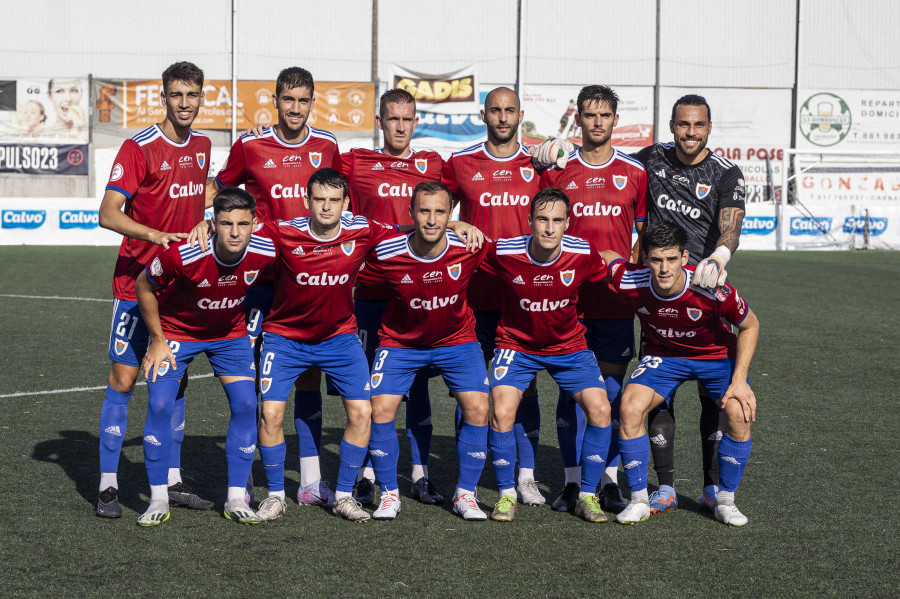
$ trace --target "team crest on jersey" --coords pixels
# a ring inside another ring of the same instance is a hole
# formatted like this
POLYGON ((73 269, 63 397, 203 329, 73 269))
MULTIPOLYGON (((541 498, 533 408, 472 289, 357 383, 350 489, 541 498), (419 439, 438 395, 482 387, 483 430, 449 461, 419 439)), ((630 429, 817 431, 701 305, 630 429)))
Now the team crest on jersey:
POLYGON ((458 264, 448 265, 447 270, 450 278, 457 281, 461 273, 461 263, 456 263, 458 264))
POLYGON ((127 349, 129 344, 127 341, 116 339, 114 349, 116 355, 122 355, 127 349))
POLYGON ((566 286, 570 286, 574 279, 575 274, 575 270, 561 271, 560 274, 562 283, 566 286))
POLYGON ((523 167, 525 166, 519 168, 521 176, 526 183, 530 182, 533 178, 535 173, 534 168, 530 167, 523 167))
POLYGON ((499 366, 495 367, 493 373, 495 380, 501 380, 505 376, 508 371, 508 366, 499 366))
POLYGON ((373 389, 378 387, 383 378, 383 373, 373 373, 371 376, 371 388, 373 389))
POLYGON ((688 308, 687 313, 690 319, 694 321, 698 321, 703 315, 702 310, 694 308, 688 308))
POLYGON ((427 170, 427 159, 415 159, 414 163, 415 167, 420 173, 425 174, 427 170))
POLYGON ((341 244, 341 248, 344 254, 348 256, 351 256, 355 248, 355 239, 350 241, 346 241, 341 244))
POLYGON ((244 280, 245 284, 250 285, 255 281, 258 275, 259 270, 253 270, 251 271, 247 271, 243 273, 244 280))
POLYGON ((200 168, 204 168, 206 160, 206 154, 203 152, 198 152, 197 154, 196 152, 196 157, 198 165, 200 168))
POLYGON ((640 367, 635 369, 630 378, 632 379, 636 378, 642 374, 645 370, 645 368, 644 367, 640 367))
POLYGON ((623 190, 627 185, 628 177, 620 175, 613 175, 613 182, 615 187, 619 190, 623 190))
POLYGON ((697 183, 696 188, 696 196, 698 199, 702 199, 706 197, 711 189, 711 185, 701 183, 697 183))
POLYGON ((309 152, 309 158, 311 163, 314 168, 318 168, 321 162, 322 155, 321 152, 309 152))
POLYGON ((170 369, 170 362, 167 360, 161 363, 158 368, 157 372, 157 376, 164 376, 170 369))
POLYGON ((269 377, 264 378, 260 378, 260 390, 263 395, 271 388, 273 378, 269 377))

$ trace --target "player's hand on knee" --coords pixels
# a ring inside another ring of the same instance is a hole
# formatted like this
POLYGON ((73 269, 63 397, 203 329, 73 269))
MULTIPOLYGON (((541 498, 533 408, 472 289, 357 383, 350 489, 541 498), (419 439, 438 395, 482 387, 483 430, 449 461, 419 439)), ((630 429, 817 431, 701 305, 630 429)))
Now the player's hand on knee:
POLYGON ((533 157, 533 163, 536 168, 546 168, 553 165, 560 169, 565 168, 570 154, 575 148, 574 144, 564 139, 549 139, 536 146, 532 146, 529 150, 533 157))
POLYGON ((727 276, 725 268, 731 256, 730 250, 723 246, 719 246, 711 255, 700 262, 696 267, 693 279, 693 284, 706 289, 712 289, 725 283, 727 276))
POLYGON ((144 377, 152 382, 156 382, 159 369, 162 364, 168 361, 172 370, 178 369, 176 359, 168 343, 163 342, 151 343, 143 359, 144 377))
POLYGON ((740 381, 729 386, 722 398, 716 401, 720 408, 724 410, 729 402, 734 401, 738 402, 742 411, 744 422, 748 422, 755 421, 756 407, 756 399, 754 393, 746 381, 740 381))

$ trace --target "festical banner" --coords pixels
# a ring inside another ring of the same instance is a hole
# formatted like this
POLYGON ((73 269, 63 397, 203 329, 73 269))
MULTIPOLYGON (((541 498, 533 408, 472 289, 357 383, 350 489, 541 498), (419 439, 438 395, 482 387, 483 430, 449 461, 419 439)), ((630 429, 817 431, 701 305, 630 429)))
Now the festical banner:
POLYGON ((881 90, 851 90, 834 89, 830 90, 800 90, 798 94, 797 135, 797 147, 803 149, 826 148, 845 150, 876 151, 896 151, 900 146, 900 92, 881 90))
MULTIPOLYGON (((164 120, 165 108, 160 99, 161 80, 131 81, 95 80, 97 116, 98 123, 109 123, 126 129, 141 129, 164 120)), ((367 82, 320 82, 316 82, 315 107, 309 119, 310 124, 332 131, 371 131, 374 127, 374 84, 367 82)), ((269 125, 277 122, 277 112, 273 104, 274 81, 238 81, 238 116, 237 127, 242 130, 257 124, 269 125)), ((192 127, 199 129, 230 129, 232 118, 232 86, 229 80, 207 80, 204 85, 204 103, 192 127)))
POLYGON ((774 201, 766 192, 767 174, 766 157, 772 170, 774 188, 778 190, 781 184, 781 163, 784 147, 790 146, 791 110, 791 89, 661 88, 659 105, 660 141, 669 141, 673 139, 668 127, 671 117, 672 107, 677 99, 686 94, 699 94, 705 97, 712 111, 712 127, 707 147, 736 164, 743 171, 748 203, 774 201))
MULTIPOLYGON (((521 127, 523 143, 537 144, 551 137, 563 137, 577 144, 581 145, 581 132, 575 121, 576 101, 581 86, 525 85, 522 97, 522 107, 525 114, 521 127)), ((620 98, 617 109, 619 120, 612 134, 612 145, 626 152, 633 152, 653 143, 653 87, 618 87, 614 89, 620 98)))
POLYGON ((88 144, 89 139, 88 114, 89 78, 21 79, 0 81, 0 173, 84 175, 88 173, 88 144))

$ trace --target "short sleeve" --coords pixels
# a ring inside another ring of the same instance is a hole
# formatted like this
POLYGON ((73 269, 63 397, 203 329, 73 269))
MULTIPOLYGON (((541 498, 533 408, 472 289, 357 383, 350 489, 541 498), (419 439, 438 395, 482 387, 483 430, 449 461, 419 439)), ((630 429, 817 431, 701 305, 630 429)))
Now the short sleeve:
POLYGON ((444 162, 441 174, 441 182, 450 189, 451 193, 456 194, 458 190, 454 157, 452 156, 448 160, 444 162))
POLYGON ((747 302, 740 296, 734 287, 727 283, 713 290, 716 301, 716 311, 717 315, 734 325, 738 325, 745 319, 749 309, 747 302))
POLYGON ((640 170, 637 181, 636 199, 634 209, 634 220, 637 222, 646 220, 647 185, 647 175, 645 170, 640 170))
POLYGON ((140 146, 130 139, 125 141, 117 154, 106 189, 116 191, 131 199, 139 189, 146 175, 146 160, 140 146))
POLYGON ((743 174, 737 166, 727 169, 718 182, 718 188, 719 209, 726 208, 738 208, 745 211, 745 203, 746 189, 743 174))
POLYGON ((247 163, 243 148, 243 138, 239 138, 232 146, 225 164, 216 177, 217 183, 222 187, 235 187, 247 181, 248 175, 247 163))
POLYGON ((153 259, 146 268, 147 277, 151 284, 161 289, 169 287, 180 275, 182 271, 182 263, 179 246, 172 246, 153 259))
POLYGON ((591 248, 591 254, 589 254, 590 262, 588 267, 589 269, 589 274, 586 280, 593 282, 603 281, 607 276, 607 263, 597 251, 593 248, 591 248))

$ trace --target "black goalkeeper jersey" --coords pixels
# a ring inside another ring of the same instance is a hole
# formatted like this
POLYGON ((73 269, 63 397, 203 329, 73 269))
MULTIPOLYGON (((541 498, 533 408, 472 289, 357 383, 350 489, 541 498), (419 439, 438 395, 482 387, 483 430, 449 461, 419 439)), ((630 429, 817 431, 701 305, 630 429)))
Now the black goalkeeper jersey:
POLYGON ((745 209, 745 185, 742 173, 736 165, 710 150, 706 158, 697 165, 685 165, 677 159, 674 141, 646 147, 632 155, 644 164, 647 176, 646 219, 648 226, 660 219, 677 223, 687 229, 689 237, 688 248, 690 253, 689 264, 695 265, 714 251, 720 235, 718 224, 718 213, 721 208, 731 207, 745 209))

